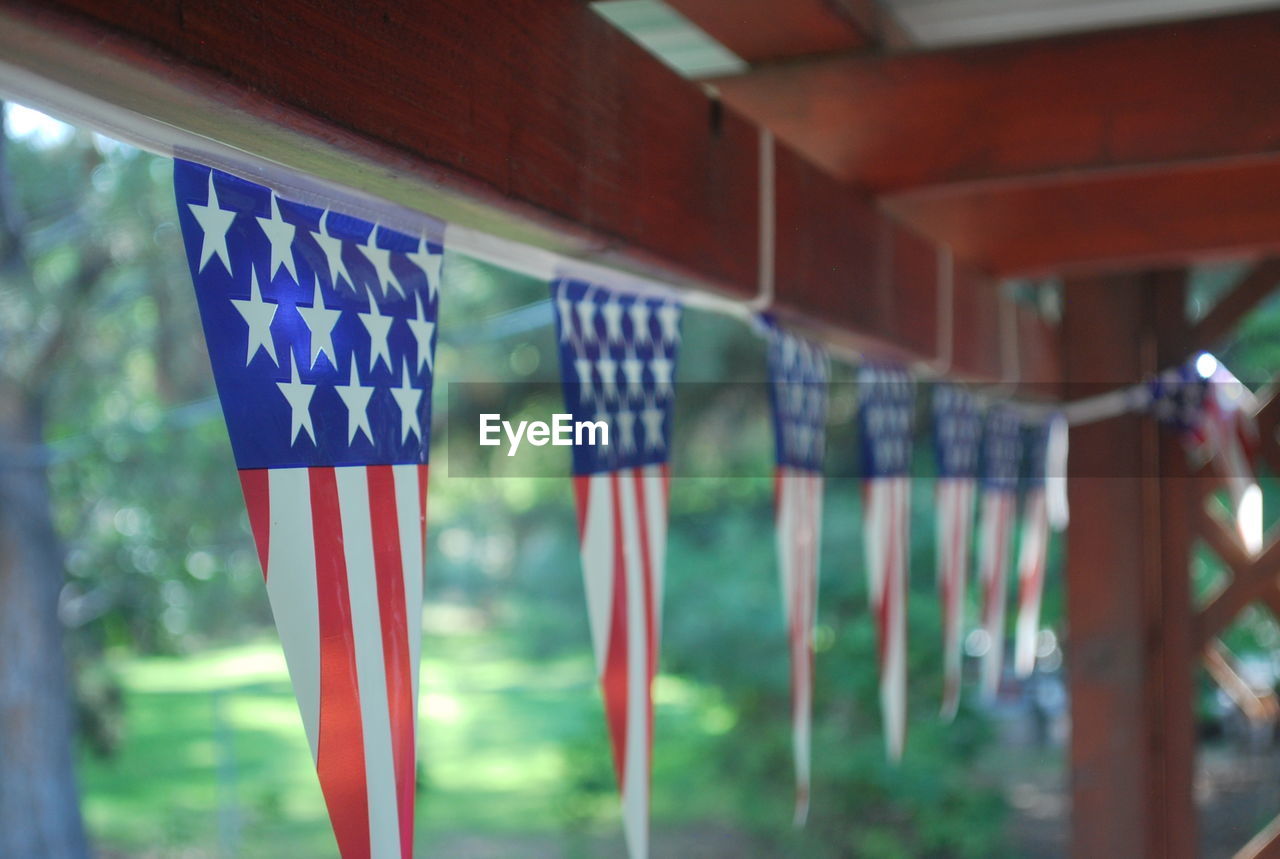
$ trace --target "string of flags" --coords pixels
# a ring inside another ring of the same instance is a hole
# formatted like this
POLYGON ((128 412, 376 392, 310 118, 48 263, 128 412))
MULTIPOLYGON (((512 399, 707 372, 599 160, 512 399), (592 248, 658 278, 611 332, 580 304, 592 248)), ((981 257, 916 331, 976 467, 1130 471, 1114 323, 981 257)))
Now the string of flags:
MULTIPOLYGON (((269 599, 339 850, 345 858, 412 855, 417 712, 432 389, 445 234, 442 223, 424 221, 416 232, 359 218, 339 205, 314 205, 229 173, 176 159, 173 178, 179 218, 213 370, 269 599)), ((597 426, 604 443, 574 444, 570 463, 590 638, 603 700, 629 856, 647 857, 654 711, 652 692, 661 640, 676 369, 683 311, 674 294, 638 289, 626 279, 548 277, 565 405, 575 421, 597 426)), ((968 581, 979 582, 980 694, 994 697, 1002 677, 1009 570, 1016 569, 1015 672, 1024 678, 1034 670, 1050 532, 1066 527, 1067 422, 1141 410, 1182 433, 1191 454, 1222 471, 1245 547, 1261 545, 1261 498, 1251 467, 1258 440, 1251 393, 1210 355, 1135 386, 1053 412, 985 401, 960 385, 935 384, 927 411, 937 476, 934 497, 943 674, 940 715, 949 721, 959 709, 968 581)), ((830 354, 767 315, 752 315, 764 337, 775 445, 774 505, 780 598, 790 665, 796 824, 805 823, 811 798, 811 741, 830 354)), ((907 724, 907 603, 911 565, 910 508, 918 391, 909 371, 893 365, 864 363, 857 373, 865 573, 877 642, 880 713, 888 758, 903 756, 907 724)))

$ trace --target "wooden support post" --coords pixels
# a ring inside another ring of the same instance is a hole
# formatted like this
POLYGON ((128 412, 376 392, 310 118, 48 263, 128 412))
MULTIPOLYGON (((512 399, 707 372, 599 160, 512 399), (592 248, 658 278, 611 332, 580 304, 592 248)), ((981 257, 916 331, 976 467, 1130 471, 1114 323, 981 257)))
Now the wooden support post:
MULTIPOLYGON (((1144 417, 1128 416, 1073 429, 1069 479, 1073 513, 1068 534, 1067 598, 1072 730, 1070 754, 1074 856, 1191 857, 1195 852, 1192 782, 1193 742, 1191 696, 1190 605, 1187 568, 1190 488, 1181 451, 1144 417)), ((1064 317, 1064 365, 1070 397, 1139 380, 1173 358, 1182 331, 1183 281, 1179 274, 1161 273, 1136 277, 1100 277, 1068 281, 1064 317)))

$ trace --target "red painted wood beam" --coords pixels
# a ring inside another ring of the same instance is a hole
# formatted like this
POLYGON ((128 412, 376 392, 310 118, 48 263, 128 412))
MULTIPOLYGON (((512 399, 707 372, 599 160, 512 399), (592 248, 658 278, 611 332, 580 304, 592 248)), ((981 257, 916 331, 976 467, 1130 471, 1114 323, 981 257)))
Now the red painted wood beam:
MULTIPOLYGON (((640 271, 678 285, 754 297, 758 284, 759 131, 736 113, 718 109, 699 86, 678 77, 577 0, 523 0, 498 6, 458 0, 387 0, 372 7, 333 0, 282 0, 266 5, 217 0, 66 0, 44 4, 0 0, 0 65, 81 96, 92 114, 103 104, 124 110, 122 123, 155 122, 486 232, 640 271)), ((870 199, 828 176, 783 146, 776 153, 777 307, 847 344, 919 361, 936 358, 940 251, 932 242, 882 214, 870 199)), ((979 271, 959 265, 954 306, 983 320, 1012 319, 1018 333, 1020 378, 1053 384, 1059 379, 1055 331, 1021 308, 1008 312, 994 284, 979 271)), ((999 342, 981 327, 956 325, 953 374, 987 381, 1008 377, 999 342)))
MULTIPOLYGON (((1196 845, 1192 784, 1193 746, 1191 611, 1188 568, 1192 479, 1185 478, 1185 455, 1174 438, 1140 416, 1127 415, 1073 428, 1068 478, 1073 510, 1067 534, 1066 606, 1072 731, 1069 754, 1071 791, 1071 852, 1072 856, 1191 857, 1196 845)), ((1066 384, 1083 387, 1134 382, 1164 366, 1161 361, 1185 347, 1168 312, 1182 309, 1178 275, 1098 276, 1069 279, 1063 316, 1066 384)))
POLYGON ((934 241, 949 243, 958 255, 989 271, 1005 274, 1038 274, 1057 271, 1095 271, 1175 265, 1218 258, 1268 255, 1280 252, 1280 159, 1263 158, 1143 172, 1103 173, 1058 180, 933 189, 887 198, 885 207, 934 241))
POLYGON ((667 0, 667 4, 678 11, 718 42, 742 59, 752 64, 810 55, 861 50, 875 42, 880 14, 871 0, 859 0, 846 4, 815 0, 678 0, 667 0))
POLYGON ((778 65, 715 81, 725 101, 768 127, 830 173, 881 194, 923 187, 1052 176, 1071 178, 1098 171, 1146 169, 1163 165, 1280 155, 1280 88, 1275 87, 1275 59, 1280 53, 1280 13, 1270 12, 1055 38, 891 56, 855 55, 778 65))

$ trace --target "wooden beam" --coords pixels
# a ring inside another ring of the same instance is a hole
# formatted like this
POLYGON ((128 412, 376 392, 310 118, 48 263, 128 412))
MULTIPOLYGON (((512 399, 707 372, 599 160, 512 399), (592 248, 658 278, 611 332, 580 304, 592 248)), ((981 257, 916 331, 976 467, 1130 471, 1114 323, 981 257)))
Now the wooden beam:
POLYGON ((1280 815, 1273 819, 1243 847, 1235 855, 1234 859, 1277 859, 1280 855, 1280 815))
POLYGON ((887 209, 932 240, 951 245, 957 255, 989 271, 1009 275, 1073 271, 1083 273, 1189 263, 1213 259, 1270 255, 1280 252, 1280 161, 1259 160, 1196 166, 1147 173, 1097 174, 1072 180, 954 188, 900 195, 885 200, 887 209))
POLYGON ((1243 317, 1272 293, 1280 284, 1280 258, 1271 258, 1255 264, 1210 310, 1194 328, 1191 337, 1193 349, 1210 348, 1231 333, 1243 317))
MULTIPOLYGON (((1129 415, 1074 428, 1068 478, 1073 510, 1067 536, 1067 633, 1072 729, 1069 757, 1072 799, 1071 850, 1077 856, 1190 857, 1195 850, 1195 819, 1191 790, 1193 749, 1186 513, 1190 480, 1180 475, 1186 458, 1175 441, 1141 416, 1129 415)), ((1112 385, 1134 381, 1159 368, 1160 353, 1178 349, 1177 342, 1161 344, 1163 298, 1174 285, 1159 285, 1164 278, 1116 276, 1072 279, 1068 284, 1071 297, 1064 305, 1064 368, 1068 386, 1112 385)))
MULTIPOLYGON (((179 150, 244 153, 484 232, 632 270, 681 286, 750 299, 758 292, 760 142, 758 129, 731 111, 719 111, 699 86, 678 77, 577 0, 523 0, 498 7, 456 0, 388 0, 373 10, 337 0, 283 0, 264 6, 221 0, 70 0, 40 8, 19 0, 0 0, 0 89, 117 134, 177 134, 179 150)), ((937 269, 938 247, 883 215, 867 197, 833 180, 783 146, 776 152, 777 309, 856 348, 896 350, 908 361, 935 358, 937 281, 916 273, 937 269)), ((1023 379, 1058 380, 1053 330, 1019 309, 1023 379)), ((976 379, 1000 379, 1000 345, 957 327, 954 371, 976 379)), ((955 281, 973 285, 969 300, 992 318, 1002 317, 1000 294, 983 274, 961 266, 955 281)))
POLYGON ((849 4, 826 2, 822 0, 737 0, 727 3, 720 0, 667 0, 667 4, 678 11, 714 39, 742 59, 752 64, 811 55, 861 50, 874 42, 879 12, 871 0, 857 0, 849 4))
POLYGON ((1275 57, 1280 54, 1280 13, 1266 13, 896 56, 847 56, 785 64, 715 81, 726 102, 765 125, 832 174, 882 194, 923 187, 1052 176, 1071 178, 1098 171, 1127 171, 1181 163, 1280 156, 1280 89, 1274 86, 1275 57))
POLYGON ((1231 623, 1243 608, 1276 588, 1280 574, 1280 540, 1273 538, 1256 558, 1250 558, 1227 528, 1218 518, 1206 513, 1201 518, 1200 533, 1233 573, 1232 581, 1198 612, 1194 628, 1196 647, 1203 647, 1231 623))

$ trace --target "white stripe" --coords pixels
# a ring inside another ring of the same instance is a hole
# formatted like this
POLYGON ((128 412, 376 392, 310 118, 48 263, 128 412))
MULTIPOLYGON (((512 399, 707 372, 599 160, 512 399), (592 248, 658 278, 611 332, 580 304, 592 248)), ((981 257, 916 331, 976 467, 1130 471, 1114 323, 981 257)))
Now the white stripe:
POLYGON ((596 474, 589 477, 589 494, 583 529, 581 549, 583 573, 591 636, 598 674, 602 674, 606 663, 612 611, 614 564, 612 499, 611 494, 611 477, 607 474, 596 474))
MULTIPOLYGON (((883 704, 886 723, 886 740, 890 758, 895 761, 901 757, 905 739, 905 604, 907 535, 909 529, 906 520, 907 478, 888 478, 885 505, 889 510, 885 513, 896 526, 886 538, 893 543, 893 567, 885 572, 884 599, 888 600, 885 671, 885 677, 882 683, 883 704)), ((887 558, 890 554, 887 547, 884 551, 887 558)))
POLYGON ((655 653, 661 640, 663 605, 665 589, 665 563, 668 523, 666 484, 660 465, 650 465, 643 468, 646 525, 653 586, 653 597, 655 653))
POLYGON ((619 471, 616 478, 620 485, 622 540, 627 596, 626 606, 628 630, 627 641, 628 689, 624 784, 622 788, 624 827, 629 853, 633 859, 648 856, 649 773, 648 700, 648 678, 644 575, 638 529, 639 513, 636 501, 636 482, 639 478, 638 468, 619 471))
POLYGON ((420 528, 419 466, 415 465, 392 465, 404 582, 405 604, 414 714, 414 730, 416 734, 422 624, 423 583, 425 574, 422 535, 420 528))
POLYGON ((266 588, 314 762, 317 757, 320 689, 319 619, 309 473, 305 468, 283 468, 268 470, 269 502, 269 540, 266 588))
POLYGON ((1004 541, 996 540, 1009 516, 1008 506, 1012 494, 1002 491, 984 492, 982 516, 982 580, 984 588, 983 626, 988 635, 988 649, 981 663, 981 681, 983 694, 988 700, 993 699, 998 689, 1003 660, 1003 634, 1005 610, 1005 570, 1007 563, 1009 528, 1004 527, 1004 541), (992 599, 987 603, 986 596, 988 588, 992 590, 992 599))
POLYGON ((400 856, 398 806, 386 684, 386 672, 382 645, 381 624, 371 531, 367 468, 358 466, 335 468, 343 536, 362 723, 368 802, 371 856, 377 859, 400 856))
POLYGON ((1020 677, 1027 677, 1033 672, 1036 660, 1036 644, 1039 628, 1041 591, 1042 591, 1048 527, 1045 490, 1029 492, 1025 505, 1019 561, 1019 607, 1015 643, 1015 670, 1020 677))

